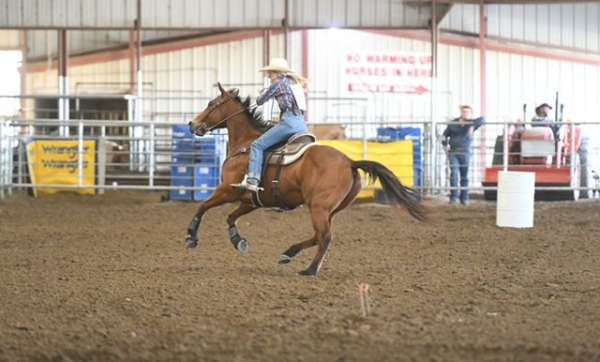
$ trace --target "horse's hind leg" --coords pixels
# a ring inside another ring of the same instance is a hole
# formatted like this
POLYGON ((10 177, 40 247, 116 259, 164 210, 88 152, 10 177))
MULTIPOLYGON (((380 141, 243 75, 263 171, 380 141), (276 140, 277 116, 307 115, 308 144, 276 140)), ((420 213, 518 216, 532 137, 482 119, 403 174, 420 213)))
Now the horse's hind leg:
POLYGON ((241 203, 235 210, 230 213, 227 219, 227 223, 229 228, 229 234, 230 240, 235 249, 243 253, 247 253, 249 246, 247 240, 240 235, 239 230, 236 224, 237 220, 242 216, 251 212, 256 209, 253 205, 246 203, 241 203))
POLYGON ((279 264, 286 264, 290 262, 299 252, 307 248, 317 245, 318 239, 317 233, 312 238, 302 242, 294 244, 285 251, 280 257, 279 264))
POLYGON ((318 273, 331 242, 330 219, 330 212, 327 208, 316 206, 318 207, 311 207, 311 216, 313 225, 318 241, 318 250, 315 257, 307 269, 300 272, 301 275, 316 276, 318 273))
MULTIPOLYGON (((302 242, 294 244, 285 251, 280 257, 279 264, 287 264, 300 252, 306 249, 317 245, 319 238, 316 232, 312 238, 302 242)), ((331 224, 334 215, 341 211, 350 205, 361 189, 360 177, 358 172, 353 172, 353 181, 349 192, 340 204, 329 216, 329 223, 331 224)))

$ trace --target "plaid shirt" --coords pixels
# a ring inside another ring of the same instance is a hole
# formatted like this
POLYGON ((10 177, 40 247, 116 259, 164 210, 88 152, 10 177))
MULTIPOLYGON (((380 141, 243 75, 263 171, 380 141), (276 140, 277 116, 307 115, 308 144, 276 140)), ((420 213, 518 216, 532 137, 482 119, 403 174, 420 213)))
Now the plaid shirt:
POLYGON ((275 98, 282 113, 289 111, 293 112, 295 114, 301 114, 301 112, 294 97, 291 87, 292 79, 284 75, 283 75, 275 82, 262 94, 256 99, 256 104, 261 105, 273 97, 275 98))

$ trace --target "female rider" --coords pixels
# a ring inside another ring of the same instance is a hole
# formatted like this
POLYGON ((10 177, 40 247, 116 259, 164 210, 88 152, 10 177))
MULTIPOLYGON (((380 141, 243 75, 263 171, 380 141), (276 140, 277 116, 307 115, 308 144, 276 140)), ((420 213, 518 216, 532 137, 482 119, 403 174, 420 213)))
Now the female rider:
POLYGON ((275 98, 281 111, 281 118, 279 123, 267 131, 252 143, 250 153, 250 159, 248 171, 241 183, 231 185, 254 192, 261 190, 260 185, 265 150, 272 146, 285 141, 296 134, 308 131, 304 117, 304 112, 306 108, 306 103, 303 89, 306 79, 298 75, 290 69, 286 60, 281 58, 273 58, 268 66, 261 68, 259 72, 266 72, 271 81, 271 85, 257 98, 256 104, 261 105, 270 99, 275 98))

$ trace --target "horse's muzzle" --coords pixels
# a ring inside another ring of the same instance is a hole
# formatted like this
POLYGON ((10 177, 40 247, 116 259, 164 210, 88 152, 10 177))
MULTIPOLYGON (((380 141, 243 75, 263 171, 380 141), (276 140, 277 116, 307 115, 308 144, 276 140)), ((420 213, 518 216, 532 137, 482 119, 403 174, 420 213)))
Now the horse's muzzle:
POLYGON ((202 127, 202 125, 196 129, 194 127, 193 122, 189 122, 188 125, 189 125, 189 129, 191 133, 198 136, 202 136, 206 133, 204 129, 204 127, 202 127))

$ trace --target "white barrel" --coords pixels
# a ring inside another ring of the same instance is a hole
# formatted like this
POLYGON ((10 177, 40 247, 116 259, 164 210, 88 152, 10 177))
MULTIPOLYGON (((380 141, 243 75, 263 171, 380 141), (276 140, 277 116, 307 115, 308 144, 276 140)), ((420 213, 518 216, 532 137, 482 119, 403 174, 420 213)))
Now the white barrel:
POLYGON ((497 215, 496 222, 498 227, 530 228, 534 226, 534 204, 535 182, 535 173, 527 172, 499 171, 498 176, 497 209, 497 215))

